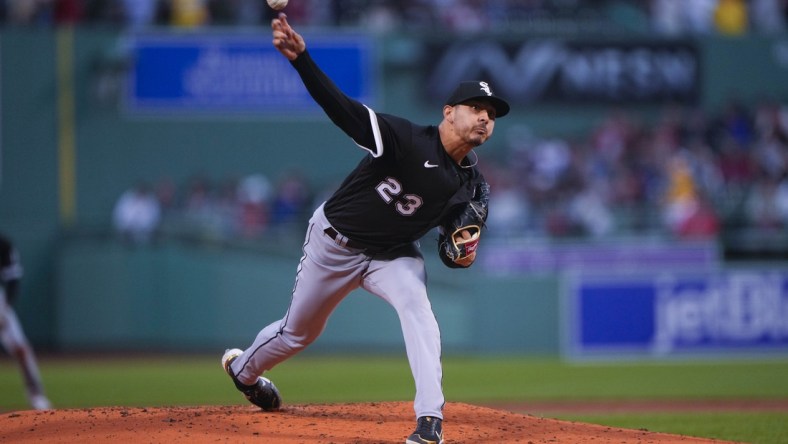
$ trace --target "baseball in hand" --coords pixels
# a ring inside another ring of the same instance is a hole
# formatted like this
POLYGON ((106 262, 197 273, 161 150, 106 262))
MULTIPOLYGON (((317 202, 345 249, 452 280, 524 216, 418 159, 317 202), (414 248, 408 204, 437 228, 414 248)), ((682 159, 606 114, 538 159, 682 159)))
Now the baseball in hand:
POLYGON ((267 0, 268 5, 273 9, 278 11, 281 10, 287 6, 288 2, 288 0, 267 0))

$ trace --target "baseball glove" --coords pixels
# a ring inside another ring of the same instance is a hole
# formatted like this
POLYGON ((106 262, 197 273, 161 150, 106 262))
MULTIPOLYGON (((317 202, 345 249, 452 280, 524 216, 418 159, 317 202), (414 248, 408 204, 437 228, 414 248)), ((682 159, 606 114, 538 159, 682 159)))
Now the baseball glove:
POLYGON ((440 258, 445 265, 451 268, 468 268, 474 262, 480 238, 481 230, 486 221, 488 209, 489 186, 486 182, 477 186, 474 199, 467 203, 460 211, 439 227, 438 249, 440 258))

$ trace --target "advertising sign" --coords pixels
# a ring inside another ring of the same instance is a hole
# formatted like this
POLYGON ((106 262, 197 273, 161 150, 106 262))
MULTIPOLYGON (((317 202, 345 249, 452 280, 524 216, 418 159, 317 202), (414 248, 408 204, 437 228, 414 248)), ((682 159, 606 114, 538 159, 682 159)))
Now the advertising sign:
POLYGON ((567 279, 563 315, 564 350, 567 356, 576 358, 593 357, 694 356, 724 354, 748 354, 768 352, 788 353, 788 271, 773 271, 730 270, 717 272, 690 274, 671 273, 634 276, 574 276, 567 279))
POLYGON ((700 94, 701 65, 700 52, 692 42, 617 42, 566 41, 555 39, 534 39, 514 44, 494 41, 465 42, 434 46, 428 51, 430 63, 426 64, 425 94, 434 100, 442 100, 450 95, 452 87, 460 81, 470 79, 482 79, 490 81, 497 93, 514 103, 655 103, 667 101, 696 103, 700 94))
MULTIPOLYGON (((125 105, 128 112, 178 114, 201 113, 219 114, 234 113, 260 113, 272 115, 292 114, 307 111, 319 112, 319 108, 309 95, 293 67, 272 45, 269 36, 194 34, 181 35, 167 34, 163 35, 140 35, 132 39, 133 66, 128 75, 125 105)), ((319 65, 346 94, 370 106, 374 105, 375 90, 372 41, 366 36, 310 36, 309 52, 319 65)))

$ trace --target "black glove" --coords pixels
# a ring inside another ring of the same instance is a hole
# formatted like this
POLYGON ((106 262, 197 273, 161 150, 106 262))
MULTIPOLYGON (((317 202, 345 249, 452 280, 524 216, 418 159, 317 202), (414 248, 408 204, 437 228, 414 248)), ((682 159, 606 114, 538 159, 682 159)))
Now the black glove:
POLYGON ((452 216, 443 224, 439 228, 438 248, 440 258, 445 265, 451 268, 468 268, 473 263, 480 238, 481 230, 487 219, 490 186, 483 182, 477 186, 473 200, 469 202, 458 212, 452 216))

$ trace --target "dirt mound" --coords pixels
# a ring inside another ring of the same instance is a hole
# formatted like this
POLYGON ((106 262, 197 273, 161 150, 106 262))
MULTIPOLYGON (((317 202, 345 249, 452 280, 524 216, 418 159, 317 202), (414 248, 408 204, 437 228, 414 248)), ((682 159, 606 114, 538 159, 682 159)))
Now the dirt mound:
MULTIPOLYGON (((278 412, 267 413, 250 406, 217 406, 134 408, 118 407, 11 412, 0 415, 0 442, 27 443, 106 443, 110 442, 181 443, 197 444, 226 442, 237 443, 256 442, 284 444, 307 443, 391 443, 402 444, 415 425, 412 403, 407 402, 291 405, 278 412)), ((583 443, 711 443, 716 441, 637 430, 622 429, 542 418, 460 403, 446 405, 444 427, 447 443, 583 443)))

